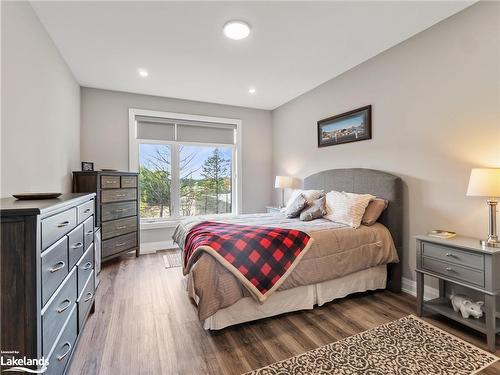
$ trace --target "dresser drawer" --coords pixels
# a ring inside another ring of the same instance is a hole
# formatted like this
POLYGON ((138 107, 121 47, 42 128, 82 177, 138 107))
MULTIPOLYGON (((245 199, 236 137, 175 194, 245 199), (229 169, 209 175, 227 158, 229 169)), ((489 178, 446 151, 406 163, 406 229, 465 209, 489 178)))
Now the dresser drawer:
POLYGON ((94 247, 95 246, 91 245, 77 264, 77 272, 78 296, 80 296, 89 276, 92 272, 94 267, 94 247))
POLYGON ((133 188, 137 187, 137 176, 122 176, 121 179, 121 187, 124 188, 133 188))
POLYGON ((68 240, 66 236, 65 236, 42 253, 41 258, 42 302, 43 307, 57 288, 65 278, 69 271, 68 264, 68 240))
POLYGON ((70 358, 75 345, 78 330, 77 307, 75 304, 70 312, 70 316, 65 326, 62 334, 57 342, 49 359, 49 364, 44 375, 60 375, 64 374, 65 369, 70 358))
POLYGON ((107 189, 108 188, 119 188, 120 186, 120 176, 101 176, 101 188, 107 189))
POLYGON ((137 216, 121 219, 105 222, 102 225, 102 239, 104 240, 121 235, 132 232, 137 231, 137 216))
POLYGON ((94 275, 93 270, 89 277, 86 281, 86 283, 81 295, 78 300, 78 331, 81 332, 84 325, 85 321, 94 299, 94 294, 95 290, 94 283, 94 275))
POLYGON ((484 255, 451 248, 440 247, 440 246, 434 244, 423 242, 422 245, 422 255, 428 257, 432 257, 449 263, 462 265, 479 269, 480 270, 484 270, 484 255))
POLYGON ((77 206, 77 214, 78 224, 83 222, 92 215, 94 214, 94 200, 91 200, 81 205, 77 206))
POLYGON ((125 217, 133 216, 137 215, 137 202, 122 202, 120 203, 112 203, 106 204, 102 206, 101 212, 102 222, 106 221, 113 220, 125 217))
POLYGON ((133 248, 137 246, 137 233, 128 234, 110 239, 102 242, 102 257, 105 258, 120 252, 133 248))
POLYGON ((94 217, 89 217, 84 223, 84 230, 83 228, 84 236, 84 249, 87 249, 92 242, 93 242, 94 234, 94 217))
POLYGON ((484 286, 484 271, 467 268, 461 266, 456 264, 441 261, 433 258, 423 257, 422 260, 422 268, 429 271, 442 276, 459 280, 479 286, 484 286))
POLYGON ((43 356, 48 357, 49 354, 54 344, 76 301, 77 297, 77 279, 76 270, 74 267, 68 276, 49 301, 42 311, 42 338, 43 356))
POLYGON ((84 252, 84 226, 85 225, 81 224, 68 234, 68 260, 70 270, 74 266, 83 254, 84 252))
POLYGON ((75 207, 63 212, 46 218, 41 221, 41 227, 42 249, 43 250, 66 234, 70 231, 76 226, 77 222, 77 218, 76 207, 75 207))
POLYGON ((137 189, 113 189, 111 190, 101 190, 101 197, 102 203, 122 201, 132 200, 136 200, 137 196, 137 189))

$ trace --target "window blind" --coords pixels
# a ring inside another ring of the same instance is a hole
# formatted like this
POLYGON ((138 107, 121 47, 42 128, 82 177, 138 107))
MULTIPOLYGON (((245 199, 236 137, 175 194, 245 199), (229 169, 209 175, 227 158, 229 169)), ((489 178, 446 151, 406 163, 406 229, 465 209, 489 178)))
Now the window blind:
POLYGON ((136 116, 137 126, 137 139, 169 141, 220 144, 235 144, 235 135, 236 125, 219 123, 181 120, 143 116, 136 116))

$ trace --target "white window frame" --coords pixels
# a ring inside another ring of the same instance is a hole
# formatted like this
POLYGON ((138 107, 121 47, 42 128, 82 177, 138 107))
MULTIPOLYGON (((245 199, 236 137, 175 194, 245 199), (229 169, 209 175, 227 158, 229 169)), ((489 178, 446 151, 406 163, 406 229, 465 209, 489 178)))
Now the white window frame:
MULTIPOLYGON (((239 119, 225 118, 160 111, 156 111, 133 108, 129 108, 129 171, 139 172, 139 145, 144 143, 159 144, 167 144, 171 145, 172 165, 178 165, 178 160, 173 160, 179 156, 177 150, 180 145, 190 145, 204 147, 232 147, 233 159, 232 188, 232 214, 219 214, 222 215, 241 214, 242 190, 241 178, 242 162, 242 121, 239 119), (235 125, 236 129, 236 140, 235 145, 207 143, 153 140, 137 139, 137 116, 146 116, 188 121, 192 121, 221 124, 228 124, 235 125)), ((180 200, 179 171, 177 168, 172 168, 172 183, 171 187, 172 205, 173 208, 171 216, 166 218, 150 218, 143 220, 141 217, 141 229, 151 229, 175 226, 184 217, 180 216, 179 205, 180 200)))

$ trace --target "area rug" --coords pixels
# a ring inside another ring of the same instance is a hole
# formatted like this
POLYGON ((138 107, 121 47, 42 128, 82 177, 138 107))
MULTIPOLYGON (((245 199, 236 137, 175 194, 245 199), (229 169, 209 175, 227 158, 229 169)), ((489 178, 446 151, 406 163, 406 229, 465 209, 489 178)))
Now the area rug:
POLYGON ((181 267, 182 265, 182 255, 180 250, 167 250, 163 256, 164 263, 166 268, 181 267))
POLYGON ((296 356, 247 373, 249 375, 299 374, 380 375, 396 374, 401 375, 419 374, 452 375, 470 375, 478 372, 498 360, 497 357, 446 332, 412 315, 403 318, 304 353, 296 356))

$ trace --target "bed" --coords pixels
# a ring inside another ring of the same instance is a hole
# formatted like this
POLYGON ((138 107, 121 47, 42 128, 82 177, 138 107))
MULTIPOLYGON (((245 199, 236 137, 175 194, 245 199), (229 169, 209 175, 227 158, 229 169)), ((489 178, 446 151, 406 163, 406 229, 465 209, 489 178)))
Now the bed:
MULTIPOLYGON (((401 286, 401 267, 399 261, 401 253, 402 227, 402 183, 399 177, 381 171, 365 169, 335 169, 317 173, 304 179, 304 189, 318 189, 327 192, 333 190, 357 193, 369 193, 390 202, 376 224, 353 229, 324 219, 302 222, 297 219, 288 219, 282 214, 258 214, 212 219, 219 222, 281 228, 294 228, 309 234, 314 240, 311 248, 297 264, 284 282, 265 302, 258 302, 227 269, 208 253, 200 256, 188 274, 186 280, 188 294, 198 306, 198 315, 205 329, 216 330, 232 325, 294 311, 312 308, 353 293, 386 288, 399 293, 401 286)), ((177 226, 174 239, 183 250, 186 234, 200 219, 187 219, 177 226)))

